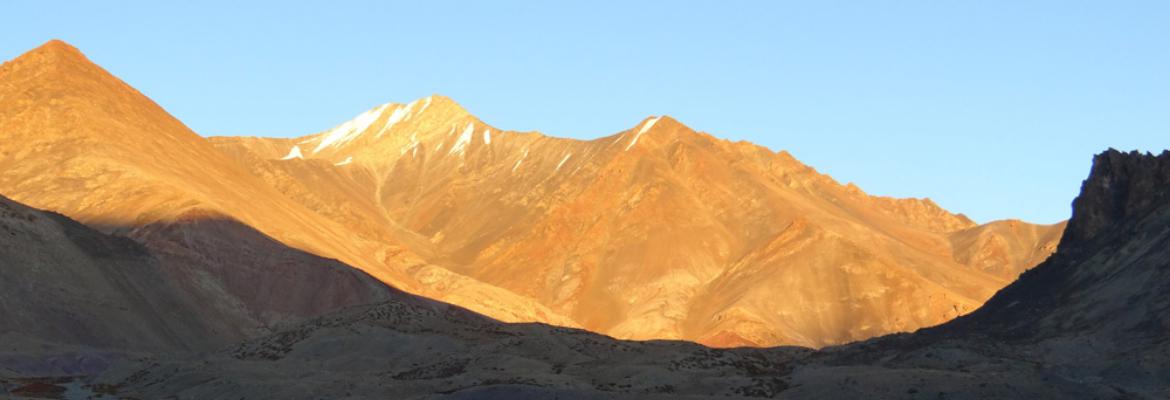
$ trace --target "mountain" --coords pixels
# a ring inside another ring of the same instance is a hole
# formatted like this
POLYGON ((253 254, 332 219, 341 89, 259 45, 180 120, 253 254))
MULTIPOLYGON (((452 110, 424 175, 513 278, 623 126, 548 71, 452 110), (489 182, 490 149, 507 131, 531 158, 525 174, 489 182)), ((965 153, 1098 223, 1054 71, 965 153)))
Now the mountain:
MULTIPOLYGON (((0 66, 0 194, 36 208, 60 213, 104 232, 131 238, 179 269, 214 275, 228 295, 258 312, 243 332, 267 332, 273 326, 370 298, 337 295, 329 302, 282 305, 284 312, 263 312, 294 294, 255 293, 251 282, 315 267, 268 258, 263 248, 287 248, 338 261, 404 291, 457 305, 505 322, 539 322, 576 327, 628 339, 681 339, 717 346, 797 344, 818 347, 934 325, 967 313, 1050 252, 1063 225, 1036 226, 1013 220, 979 225, 926 199, 897 199, 867 195, 854 185, 842 185, 791 157, 746 142, 732 143, 689 128, 668 116, 652 117, 621 133, 588 141, 501 130, 479 120, 450 99, 435 95, 409 103, 380 105, 328 131, 292 139, 200 137, 146 97, 96 65, 71 46, 55 40, 0 66)), ((350 283, 325 281, 312 290, 344 294, 350 283)), ((309 291, 307 282, 287 282, 292 287, 309 291)))
POLYGON ((1170 392, 1170 275, 1170 151, 1157 155, 1108 151, 1097 156, 1067 225, 1038 226, 1010 220, 980 225, 925 200, 870 196, 851 184, 842 185, 782 152, 715 139, 667 117, 651 117, 618 134, 585 142, 492 128, 441 96, 378 107, 330 131, 293 139, 199 137, 145 97, 61 42, 52 42, 0 66, 0 195, 0 369, 0 394, 19 396, 84 389, 134 398, 547 398, 692 398, 725 397, 838 398, 1165 398, 1170 392), (705 347, 797 343, 808 347, 705 347), (841 345, 834 344, 939 324, 935 326, 841 345))
POLYGON ((504 320, 540 321, 572 325, 536 303, 495 287, 430 266, 398 242, 390 225, 366 236, 354 235, 349 227, 339 225, 285 196, 179 122, 151 100, 87 59, 80 51, 61 41, 52 41, 0 66, 0 194, 36 208, 57 212, 105 232, 132 238, 157 254, 175 258, 174 262, 198 275, 210 273, 224 282, 225 294, 259 310, 254 325, 244 330, 262 332, 292 315, 304 317, 342 305, 360 304, 379 299, 352 289, 346 281, 319 280, 291 281, 294 277, 325 278, 314 273, 297 271, 312 268, 266 252, 287 247, 342 262, 397 288, 427 296, 428 288, 406 272, 406 267, 429 272, 476 301, 464 302, 504 320), (299 290, 291 293, 256 293, 255 282, 275 279, 299 290), (263 303, 285 301, 280 298, 302 302, 301 309, 273 312, 263 303), (330 295, 317 299, 314 292, 330 295))
POLYGON ((1165 398, 1170 391, 1170 268, 1170 150, 1157 156, 1109 151, 1096 157, 1093 169, 1074 205, 1074 213, 1054 255, 1002 290, 974 313, 936 327, 818 350, 795 348, 710 349, 684 342, 615 340, 583 331, 528 324, 498 324, 452 308, 424 309, 397 302, 355 307, 194 360, 166 360, 159 364, 125 369, 104 378, 119 384, 119 393, 145 397, 212 398, 224 397, 271 398, 365 397, 428 398, 767 398, 982 399, 991 398, 1146 399, 1165 398))
MULTIPOLYGON (((626 339, 682 339, 718 346, 794 344, 824 346, 938 324, 975 309, 994 292, 1052 252, 1063 225, 1038 226, 1017 221, 999 221, 981 226, 926 199, 898 199, 867 195, 854 185, 842 185, 784 153, 743 142, 733 143, 695 131, 669 117, 652 117, 623 132, 589 141, 554 138, 537 133, 501 130, 478 119, 449 98, 435 95, 403 104, 382 104, 324 132, 293 138, 213 137, 210 142, 289 198, 362 236, 372 238, 390 226, 397 241, 432 264, 533 300, 587 329, 626 339)), ((491 311, 470 306, 457 290, 439 290, 436 298, 495 316, 491 311)), ((426 270, 414 275, 420 281, 443 281, 426 270)))

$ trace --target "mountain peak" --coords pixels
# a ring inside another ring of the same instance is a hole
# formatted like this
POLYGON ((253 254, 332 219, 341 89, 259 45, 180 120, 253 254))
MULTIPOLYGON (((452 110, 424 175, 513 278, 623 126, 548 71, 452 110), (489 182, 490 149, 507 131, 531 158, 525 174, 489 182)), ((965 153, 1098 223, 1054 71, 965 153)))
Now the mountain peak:
POLYGON ((7 139, 26 134, 30 138, 43 138, 86 137, 108 141, 140 144, 143 138, 175 140, 185 143, 202 140, 150 99, 87 58, 80 50, 61 40, 51 40, 0 66, 0 121, 14 122, 13 126, 0 126, 0 130, 7 139), (14 128, 17 118, 3 118, 21 115, 39 115, 46 111, 58 116, 52 124, 40 126, 27 125, 27 132, 14 128), (141 127, 149 125, 149 128, 129 130, 122 126, 101 126, 93 121, 113 122, 125 119, 132 119, 141 127), (142 135, 133 139, 131 133, 142 135))
POLYGON ((88 58, 77 48, 63 41, 57 39, 53 39, 27 52, 4 64, 6 70, 17 66, 26 65, 47 65, 70 64, 92 64, 88 58))
POLYGON ((91 60, 77 48, 63 41, 55 39, 47 42, 7 62, 0 66, 0 79, 7 84, 10 94, 35 93, 42 96, 58 98, 86 98, 85 102, 90 103, 110 102, 114 103, 135 102, 154 103, 143 95, 91 60), (39 88, 34 92, 23 92, 16 87, 39 88))
POLYGON ((29 53, 42 52, 49 52, 82 55, 82 52, 78 49, 65 41, 58 39, 51 39, 40 46, 29 51, 29 53))
MULTIPOLYGON (((387 103, 376 106, 332 128, 306 137, 297 143, 305 145, 306 154, 314 157, 341 160, 357 152, 369 151, 371 146, 383 148, 375 151, 384 153, 387 146, 399 149, 399 156, 407 152, 418 153, 412 147, 431 140, 444 140, 449 128, 469 124, 483 128, 490 129, 451 98, 436 94, 405 103, 387 103)), ((484 132, 485 137, 491 134, 484 132)))
POLYGON ((685 138, 701 136, 698 132, 668 115, 650 116, 642 120, 639 124, 623 133, 619 134, 618 140, 625 141, 624 151, 631 151, 640 147, 652 148, 664 144, 675 142, 685 138))

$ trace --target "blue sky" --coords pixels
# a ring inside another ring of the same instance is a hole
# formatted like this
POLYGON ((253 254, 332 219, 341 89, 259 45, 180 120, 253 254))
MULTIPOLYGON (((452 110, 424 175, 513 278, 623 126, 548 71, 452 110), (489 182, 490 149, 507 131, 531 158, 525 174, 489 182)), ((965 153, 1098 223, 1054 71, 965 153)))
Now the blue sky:
POLYGON ((843 182, 854 182, 872 194, 931 198, 945 207, 980 221, 1013 217, 1046 224, 1064 219, 1096 152, 1109 147, 1157 152, 1170 145, 1170 1, 977 1, 639 2, 342 2, 308 5, 285 2, 80 2, 4 1, 0 15, 0 58, 7 60, 51 38, 64 39, 152 98, 201 134, 300 135, 325 129, 385 101, 405 102, 437 92, 454 98, 479 117, 496 127, 588 139, 624 130, 648 115, 668 114, 697 129, 732 140, 748 140, 792 155, 843 182))

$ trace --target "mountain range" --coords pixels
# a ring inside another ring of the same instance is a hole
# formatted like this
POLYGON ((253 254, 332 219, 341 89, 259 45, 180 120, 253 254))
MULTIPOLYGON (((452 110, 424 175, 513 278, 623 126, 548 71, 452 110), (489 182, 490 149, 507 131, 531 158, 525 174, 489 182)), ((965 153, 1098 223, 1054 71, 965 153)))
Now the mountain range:
POLYGON ((824 346, 937 324, 970 311, 1053 250, 1063 225, 1039 226, 1012 220, 981 225, 942 209, 928 199, 899 199, 869 196, 853 185, 842 185, 791 157, 750 143, 731 143, 693 130, 667 116, 646 118, 627 131, 589 141, 554 138, 534 132, 513 132, 489 126, 446 97, 432 96, 408 103, 380 105, 328 131, 294 138, 212 137, 214 145, 294 201, 372 240, 389 235, 437 268, 419 269, 413 276, 439 292, 436 298, 505 320, 513 320, 466 297, 433 271, 505 289, 568 319, 573 325, 625 339, 683 339, 715 346, 794 344, 824 346))
POLYGON ((669 116, 649 116, 627 130, 588 141, 496 129, 443 95, 377 106, 329 130, 291 138, 199 136, 155 103, 63 42, 52 41, 0 66, 0 272, 5 290, 0 293, 0 388, 18 390, 15 378, 86 375, 138 397, 387 397, 447 395, 457 398, 675 396, 824 397, 942 393, 958 387, 975 396, 1157 397, 1167 381, 1165 272, 1168 154, 1101 153, 1067 224, 1041 225, 1009 220, 979 224, 925 199, 877 197, 807 167, 790 154, 697 132, 669 116))
MULTIPOLYGON (((450 99, 436 95, 404 104, 383 104, 327 131, 295 138, 200 137, 149 99, 91 62, 73 47, 55 40, 4 65, 0 71, 0 168, 0 193, 30 206, 58 212, 105 232, 127 237, 163 253, 221 254, 216 259, 194 256, 198 271, 231 271, 250 254, 217 238, 258 234, 294 249, 336 260, 403 291, 454 304, 505 322, 540 322, 582 328, 624 339, 683 339, 715 346, 794 344, 824 346, 934 325, 971 311, 1015 277, 1050 254, 1064 225, 1039 226, 1013 220, 979 225, 926 199, 899 199, 867 195, 854 185, 842 185, 784 153, 744 142, 733 143, 695 131, 667 116, 647 118, 626 131, 586 142, 504 130, 487 125, 450 99)), ((247 286, 224 285, 229 296, 246 297, 247 286)), ((285 265, 248 265, 277 275, 285 265)), ((254 328, 275 322, 261 317, 254 328)))

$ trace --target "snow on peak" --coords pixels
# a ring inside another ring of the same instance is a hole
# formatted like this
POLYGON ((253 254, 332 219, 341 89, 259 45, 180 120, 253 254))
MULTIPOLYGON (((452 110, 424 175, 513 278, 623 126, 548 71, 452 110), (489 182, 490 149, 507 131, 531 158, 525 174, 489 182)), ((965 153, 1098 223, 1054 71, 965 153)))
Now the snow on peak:
POLYGON ((514 173, 526 158, 529 153, 529 149, 525 148, 521 157, 514 165, 511 171, 514 173))
POLYGON ((330 146, 339 146, 355 139, 375 122, 391 104, 384 104, 361 114, 353 119, 342 124, 322 134, 322 138, 319 144, 313 151, 314 154, 330 146))
POLYGON ((641 135, 650 129, 659 121, 661 117, 653 117, 645 122, 637 133, 624 150, 629 151, 637 142, 641 135))
POLYGON ((460 136, 452 147, 448 154, 458 153, 463 154, 467 145, 471 142, 472 136, 474 132, 474 122, 469 122, 466 128, 460 136))
POLYGON ((421 114, 428 108, 432 101, 433 96, 430 96, 426 97, 423 105, 419 111, 418 110, 418 114, 421 114))
POLYGON ((351 164, 353 160, 352 156, 348 157, 342 161, 334 164, 336 166, 342 166, 346 165, 351 164))
POLYGON ((483 140, 485 144, 491 144, 491 129, 489 128, 484 130, 483 135, 483 140))
POLYGON ((294 145, 290 150, 288 154, 280 160, 300 159, 304 158, 299 145, 294 145))
POLYGON ((560 170, 563 165, 571 158, 572 154, 573 153, 569 153, 559 162, 554 172, 554 173, 560 170))
POLYGON ((391 114, 385 124, 375 137, 380 138, 394 126, 399 122, 409 118, 410 112, 414 105, 413 102, 405 106, 396 106, 395 110, 391 114))

